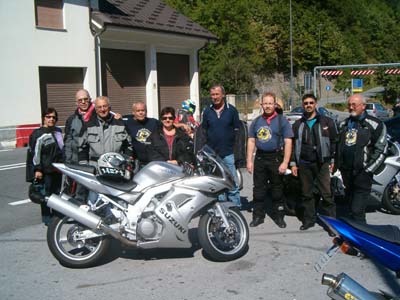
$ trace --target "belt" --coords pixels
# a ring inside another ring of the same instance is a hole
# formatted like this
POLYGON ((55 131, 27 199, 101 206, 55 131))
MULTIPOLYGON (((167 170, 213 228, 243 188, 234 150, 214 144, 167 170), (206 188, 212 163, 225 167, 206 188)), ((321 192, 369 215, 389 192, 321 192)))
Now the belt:
POLYGON ((266 155, 281 154, 283 151, 280 149, 278 149, 274 151, 264 151, 260 149, 257 149, 256 154, 257 155, 266 155))

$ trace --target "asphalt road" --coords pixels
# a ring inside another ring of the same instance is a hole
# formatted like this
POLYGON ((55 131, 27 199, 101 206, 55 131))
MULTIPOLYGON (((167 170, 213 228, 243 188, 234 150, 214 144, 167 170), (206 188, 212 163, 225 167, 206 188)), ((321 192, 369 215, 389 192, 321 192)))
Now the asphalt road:
MULTIPOLYGON (((25 168, 7 170, 1 170, 0 249, 0 299, 111 299, 115 300, 124 299, 274 299, 327 299, 326 288, 320 285, 321 274, 314 271, 313 266, 320 256, 331 244, 331 238, 318 226, 304 232, 298 230, 300 223, 295 217, 285 217, 289 227, 280 230, 270 219, 258 227, 250 229, 249 250, 246 255, 235 261, 223 263, 217 263, 207 260, 199 248, 196 236, 197 219, 192 222, 193 227, 190 232, 194 246, 187 250, 166 249, 146 250, 123 250, 116 247, 103 265, 94 268, 78 270, 64 268, 51 256, 46 243, 46 227, 40 224, 39 210, 37 205, 28 203, 12 206, 8 203, 26 199, 26 185, 23 181, 25 168)), ((374 290, 383 289, 400 295, 400 285, 394 274, 368 260, 339 254, 327 267, 324 272, 334 274, 345 272, 368 288, 374 290)), ((367 214, 367 219, 371 224, 399 224, 399 217, 377 212, 367 214)), ((22 162, 25 154, 24 148, 8 152, 0 152, 1 165, 22 162)), ((252 178, 245 172, 245 186, 241 195, 251 199, 252 178)), ((249 222, 252 215, 244 210, 245 216, 249 222)))

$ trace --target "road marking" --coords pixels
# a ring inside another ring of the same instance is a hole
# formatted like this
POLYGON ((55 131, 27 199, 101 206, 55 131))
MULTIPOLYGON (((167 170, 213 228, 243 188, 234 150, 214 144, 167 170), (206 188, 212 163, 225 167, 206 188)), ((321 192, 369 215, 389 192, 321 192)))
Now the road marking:
POLYGON ((29 199, 24 199, 26 200, 22 200, 8 203, 10 205, 15 206, 24 204, 29 203, 32 201, 29 199))
POLYGON ((15 169, 18 168, 22 168, 26 166, 26 163, 15 163, 17 164, 4 165, 0 166, 0 171, 5 170, 15 169))

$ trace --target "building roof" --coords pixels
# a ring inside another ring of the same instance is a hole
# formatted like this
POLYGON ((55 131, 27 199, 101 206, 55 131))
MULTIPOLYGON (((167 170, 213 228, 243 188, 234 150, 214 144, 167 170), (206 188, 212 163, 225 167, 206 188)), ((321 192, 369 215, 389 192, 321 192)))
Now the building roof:
POLYGON ((99 0, 99 10, 92 10, 92 18, 102 25, 112 25, 138 29, 151 30, 161 32, 180 34, 208 39, 217 40, 217 37, 209 31, 172 8, 160 0, 99 0))

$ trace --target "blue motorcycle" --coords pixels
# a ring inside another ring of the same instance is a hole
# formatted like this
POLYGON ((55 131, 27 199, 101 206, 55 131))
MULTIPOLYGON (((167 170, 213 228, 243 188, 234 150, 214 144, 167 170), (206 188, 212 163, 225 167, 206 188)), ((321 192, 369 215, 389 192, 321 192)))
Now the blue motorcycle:
MULTIPOLYGON (((321 271, 339 250, 346 254, 369 258, 381 264, 387 268, 395 272, 397 277, 400 278, 400 231, 399 227, 391 225, 374 225, 362 224, 349 219, 336 219, 324 216, 319 216, 319 220, 324 229, 333 237, 333 246, 323 255, 318 263, 314 266, 317 271, 321 271)), ((337 300, 341 299, 364 300, 400 299, 399 295, 395 297, 384 292, 377 293, 369 291, 357 282, 344 273, 337 275, 323 274, 322 279, 322 284, 329 286, 327 295, 333 299, 337 300)))

